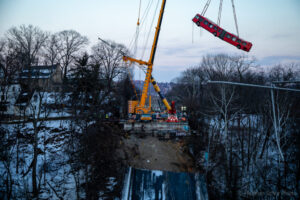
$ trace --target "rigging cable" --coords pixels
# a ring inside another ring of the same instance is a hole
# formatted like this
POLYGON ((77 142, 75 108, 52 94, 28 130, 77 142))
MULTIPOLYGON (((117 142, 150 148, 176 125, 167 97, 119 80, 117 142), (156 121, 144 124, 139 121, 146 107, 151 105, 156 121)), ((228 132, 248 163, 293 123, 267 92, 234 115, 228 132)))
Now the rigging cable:
POLYGON ((234 0, 230 0, 232 1, 232 4, 233 10, 235 23, 237 34, 238 38, 239 37, 239 33, 237 20, 236 13, 235 9, 234 0))
POLYGON ((142 59, 144 56, 144 52, 145 54, 146 47, 148 43, 150 35, 154 22, 155 17, 158 9, 159 4, 159 0, 157 2, 157 3, 154 13, 151 23, 151 25, 148 32, 146 41, 145 41, 143 49, 142 56, 141 55, 142 59))
POLYGON ((139 27, 140 23, 140 18, 141 4, 141 0, 140 0, 139 7, 138 16, 138 20, 137 24, 139 27))
MULTIPOLYGON (((145 32, 146 30, 146 23, 143 22, 147 22, 146 20, 148 16, 150 9, 153 3, 153 0, 150 0, 148 4, 142 17, 142 27, 145 27, 144 30, 145 28, 145 32)), ((139 65, 138 66, 140 70, 139 71, 139 80, 142 80, 141 79, 141 71, 145 71, 143 70, 143 66, 139 65)), ((148 42, 145 42, 143 49, 144 52, 145 52, 146 47, 146 43, 148 42)), ((142 89, 142 84, 144 84, 140 81, 140 89, 141 87, 142 89)), ((140 97, 142 94, 142 90, 140 90, 140 97)), ((143 54, 145 53, 142 53, 141 60, 143 56, 143 54)), ((151 30, 151 29, 152 28, 148 29, 151 30)), ((146 36, 147 35, 143 36, 146 37, 146 36)))
POLYGON ((220 22, 221 18, 222 8, 223 0, 220 0, 219 10, 218 17, 217 25, 220 26, 220 22))
POLYGON ((192 45, 194 42, 194 23, 192 21, 192 45))
MULTIPOLYGON (((135 56, 137 51, 138 41, 140 30, 139 31, 140 24, 140 20, 141 4, 141 0, 140 0, 139 4, 138 17, 136 30, 135 35, 132 41, 131 42, 130 46, 131 46, 133 42, 133 56, 135 56)), ((132 63, 128 63, 127 65, 125 64, 129 77, 130 81, 136 97, 138 101, 138 97, 135 85, 134 84, 134 79, 133 75, 135 67, 136 66, 132 63), (132 70, 132 74, 131 72, 130 70, 132 70)))
POLYGON ((204 7, 203 11, 202 11, 201 15, 204 16, 210 4, 211 0, 208 0, 205 6, 204 7))
MULTIPOLYGON (((153 0, 152 0, 150 1, 149 1, 144 13, 142 17, 140 18, 140 16, 141 2, 140 0, 139 12, 138 16, 140 19, 137 24, 141 24, 141 30, 143 27, 145 18, 147 17, 149 10, 150 5, 151 5, 153 0)), ((137 36, 137 32, 136 32, 130 43, 129 48, 130 49, 132 49, 137 36)), ((140 33, 140 29, 139 27, 139 31, 140 33)))
MULTIPOLYGON (((146 20, 148 17, 151 6, 153 2, 153 0, 152 0, 150 1, 149 1, 147 6, 141 19, 141 32, 146 32, 147 22, 147 20, 146 20)), ((146 37, 144 33, 144 38, 146 37)))
MULTIPOLYGON (((159 2, 161 1, 158 0, 157 3, 153 16, 150 27, 148 32, 146 42, 145 40, 143 51, 141 56, 142 58, 143 59, 147 44, 148 44, 149 39, 150 35, 154 22, 155 16, 156 16, 159 5, 159 2)), ((150 96, 151 85, 149 83, 148 88, 148 96, 150 96)))
MULTIPOLYGON (((139 10, 137 26, 135 34, 131 41, 129 46, 132 51, 133 48, 134 57, 136 57, 137 50, 137 46, 138 40, 140 34, 141 28, 142 30, 145 26, 146 28, 145 23, 144 23, 149 13, 150 8, 153 2, 153 0, 149 1, 144 12, 143 13, 142 17, 140 19, 141 5, 141 0, 140 1, 139 10), (142 24, 141 25, 141 26, 138 25, 142 24)), ((143 66, 136 65, 138 66, 140 70, 139 71, 139 80, 141 80, 141 71, 144 71, 143 66)), ((135 91, 136 96, 137 96, 136 87, 135 88, 133 81, 133 77, 131 80, 133 87, 135 91)), ((129 66, 128 67, 132 66, 132 65, 135 66, 134 63, 130 63, 132 64, 129 66)), ((138 97, 137 98, 138 100, 138 97)))
POLYGON ((136 54, 138 43, 139 34, 140 32, 139 33, 140 21, 140 16, 141 4, 141 0, 140 1, 139 6, 138 17, 136 31, 134 43, 134 48, 133 53, 134 57, 136 54))

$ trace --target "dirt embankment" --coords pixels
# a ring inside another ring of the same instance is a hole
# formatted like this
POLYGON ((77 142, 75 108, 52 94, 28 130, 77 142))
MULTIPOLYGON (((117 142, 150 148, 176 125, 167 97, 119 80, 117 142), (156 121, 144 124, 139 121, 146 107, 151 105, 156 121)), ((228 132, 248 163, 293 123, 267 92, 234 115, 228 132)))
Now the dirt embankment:
POLYGON ((193 162, 191 156, 184 150, 186 149, 184 140, 177 141, 171 140, 159 140, 158 138, 149 136, 142 138, 138 137, 134 135, 130 135, 127 139, 123 139, 121 142, 121 147, 119 150, 119 154, 125 161, 129 165, 135 168, 155 170, 171 171, 178 172, 194 172, 193 162))

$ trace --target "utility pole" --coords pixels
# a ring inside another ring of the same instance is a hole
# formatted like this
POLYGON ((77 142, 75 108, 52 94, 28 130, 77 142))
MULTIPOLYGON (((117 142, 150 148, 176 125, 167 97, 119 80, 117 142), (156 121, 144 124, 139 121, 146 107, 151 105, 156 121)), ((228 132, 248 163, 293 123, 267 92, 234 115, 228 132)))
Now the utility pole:
POLYGON ((275 84, 284 83, 300 83, 300 81, 280 81, 272 82, 271 86, 258 85, 254 84, 240 83, 236 82, 222 81, 210 81, 210 80, 206 83, 213 84, 220 84, 235 85, 239 86, 252 87, 261 88, 270 89, 271 93, 272 110, 273 118, 273 122, 274 130, 276 138, 276 141, 280 156, 283 162, 284 160, 284 156, 281 149, 280 144, 280 140, 278 132, 278 123, 277 125, 278 120, 276 115, 275 106, 274 94, 274 90, 281 90, 295 92, 300 92, 300 90, 296 89, 288 88, 276 87, 275 84))

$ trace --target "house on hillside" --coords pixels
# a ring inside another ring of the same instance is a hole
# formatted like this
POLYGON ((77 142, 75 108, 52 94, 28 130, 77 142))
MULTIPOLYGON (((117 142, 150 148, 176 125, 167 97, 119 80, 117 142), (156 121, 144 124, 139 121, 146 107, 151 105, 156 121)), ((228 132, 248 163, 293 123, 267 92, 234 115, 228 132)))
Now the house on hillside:
POLYGON ((62 87, 62 73, 61 69, 59 65, 48 66, 44 65, 45 66, 31 66, 23 68, 19 75, 19 82, 21 86, 21 91, 16 101, 15 105, 18 109, 20 113, 26 113, 30 111, 24 112, 29 109, 28 107, 32 101, 33 96, 36 91, 53 92, 51 91, 60 91, 62 87))
MULTIPOLYGON (((31 109, 30 106, 34 100, 34 95, 36 91, 51 92, 60 91, 62 87, 62 73, 61 69, 59 65, 55 65, 51 66, 32 66, 23 68, 19 73, 17 78, 14 79, 13 82, 8 85, 1 84, 1 88, 3 87, 0 92, 1 103, 0 106, 0 113, 2 116, 2 118, 7 117, 12 118, 13 116, 24 115, 29 112, 28 109, 31 109)), ((2 74, 0 69, 0 71, 0 77, 2 74)))
POLYGON ((23 68, 19 76, 20 81, 21 85, 25 87, 27 86, 31 90, 40 89, 38 90, 51 91, 58 91, 61 89, 62 79, 62 72, 60 66, 56 64, 57 65, 49 66, 32 66, 23 68))

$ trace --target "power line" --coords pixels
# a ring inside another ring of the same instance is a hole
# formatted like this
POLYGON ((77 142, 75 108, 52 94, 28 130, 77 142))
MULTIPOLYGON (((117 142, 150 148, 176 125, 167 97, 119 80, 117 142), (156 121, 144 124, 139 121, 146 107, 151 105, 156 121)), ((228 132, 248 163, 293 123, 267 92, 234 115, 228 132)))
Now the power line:
POLYGON ((209 81, 211 80, 207 81, 207 83, 216 84, 223 84, 234 85, 250 87, 255 87, 268 89, 283 90, 287 91, 300 92, 300 90, 296 89, 288 88, 284 88, 273 86, 268 86, 252 84, 242 83, 235 82, 223 81, 209 81))

